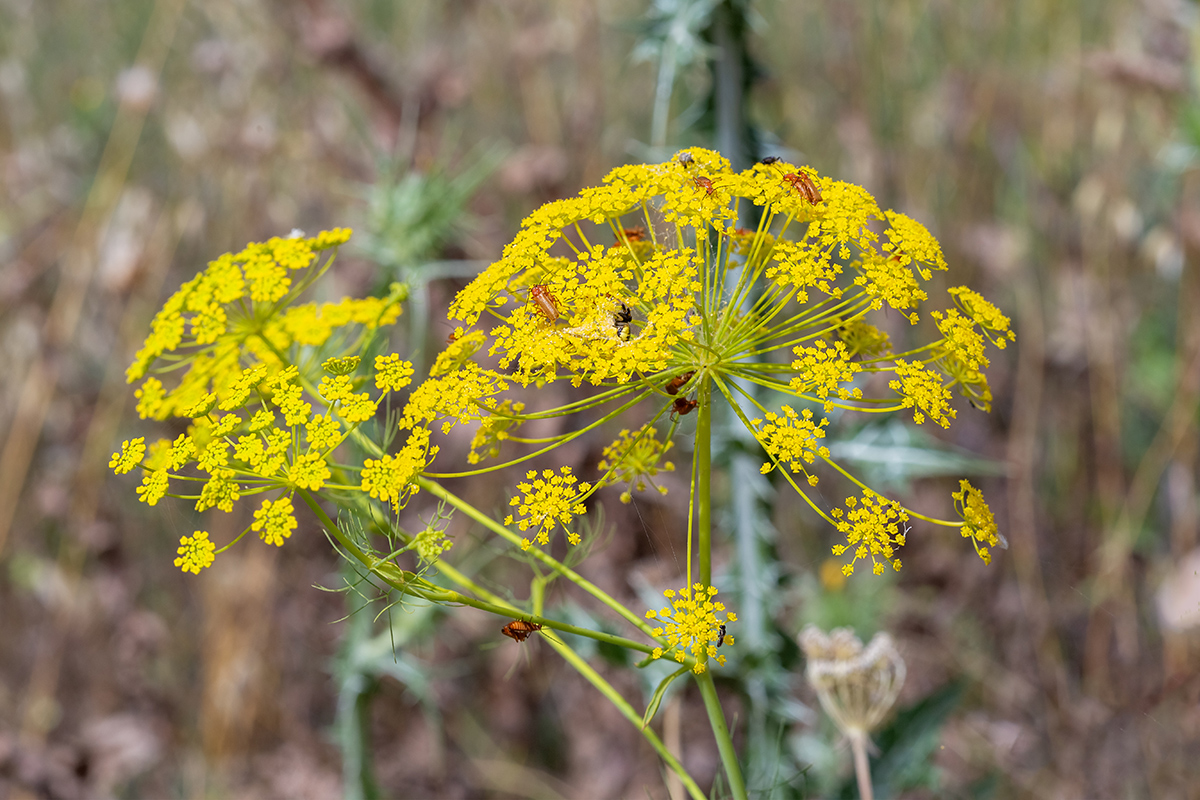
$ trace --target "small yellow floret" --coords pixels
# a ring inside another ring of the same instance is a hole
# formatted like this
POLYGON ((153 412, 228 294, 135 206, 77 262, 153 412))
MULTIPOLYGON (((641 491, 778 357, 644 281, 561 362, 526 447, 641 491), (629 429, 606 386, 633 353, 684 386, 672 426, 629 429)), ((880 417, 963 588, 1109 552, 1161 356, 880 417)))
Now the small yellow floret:
POLYGON ((174 566, 179 567, 182 571, 197 574, 203 569, 211 565, 215 559, 215 544, 209 540, 209 534, 204 531, 195 531, 192 537, 182 536, 177 551, 179 556, 174 561, 174 566))

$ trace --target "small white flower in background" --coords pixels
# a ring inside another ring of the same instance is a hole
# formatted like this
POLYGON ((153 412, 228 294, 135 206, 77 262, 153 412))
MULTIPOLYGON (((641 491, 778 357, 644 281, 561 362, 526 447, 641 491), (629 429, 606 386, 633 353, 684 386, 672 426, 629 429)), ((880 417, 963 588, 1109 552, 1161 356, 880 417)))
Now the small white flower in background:
POLYGON ((152 70, 140 65, 124 69, 117 77, 115 91, 116 96, 120 104, 136 111, 145 111, 150 107, 158 96, 159 86, 158 76, 152 70))

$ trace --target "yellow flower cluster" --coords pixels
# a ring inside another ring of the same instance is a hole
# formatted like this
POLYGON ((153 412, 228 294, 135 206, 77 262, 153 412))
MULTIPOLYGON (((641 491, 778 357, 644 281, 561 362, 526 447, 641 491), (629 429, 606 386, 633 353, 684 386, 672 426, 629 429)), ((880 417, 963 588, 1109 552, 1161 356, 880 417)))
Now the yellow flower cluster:
MULTIPOLYGON (((814 415, 815 408, 881 411, 911 409, 916 423, 928 418, 945 427, 954 419, 953 390, 985 409, 992 399, 984 375, 987 341, 1000 347, 1013 338, 1007 319, 976 293, 964 288, 950 290, 956 309, 931 312, 941 338, 894 357, 889 336, 865 318, 885 306, 916 324, 934 272, 948 269, 940 244, 922 224, 901 213, 882 210, 865 189, 818 175, 813 169, 771 159, 736 174, 718 153, 691 147, 665 163, 617 167, 599 185, 530 213, 501 257, 457 295, 448 314, 458 325, 425 382, 412 393, 400 426, 411 430, 440 423, 443 433, 460 423, 476 424, 469 462, 499 456, 502 441, 546 441, 514 438, 514 430, 525 421, 570 414, 614 400, 658 402, 675 427, 699 402, 678 393, 675 376, 690 375, 693 390, 707 381, 746 381, 816 405, 742 416, 775 463, 805 474, 808 486, 818 481, 809 467, 830 454, 822 444, 829 421, 814 415), (599 387, 598 399, 547 411, 530 410, 506 393, 517 385, 542 387, 561 379, 599 387), (896 396, 867 397, 871 374, 884 374, 896 396), (737 228, 747 203, 759 208, 757 229, 737 228), (788 351, 786 363, 765 355, 788 351)), ((648 484, 660 454, 641 428, 636 435, 626 432, 605 451, 600 470, 637 487, 648 484)))
MULTIPOLYGON (((929 295, 933 272, 948 268, 939 244, 924 226, 903 214, 882 210, 864 189, 773 158, 736 173, 719 153, 692 147, 663 164, 619 166, 596 186, 531 213, 500 257, 456 296, 448 314, 457 326, 425 378, 413 386, 414 366, 393 353, 361 361, 375 332, 395 321, 408 289, 394 284, 387 297, 301 305, 298 298, 330 264, 320 253, 347 241, 349 230, 257 243, 218 259, 167 301, 129 372, 143 417, 188 416, 192 426, 175 441, 126 441, 109 463, 120 474, 142 466, 141 500, 153 505, 182 481, 200 482, 196 507, 230 510, 242 495, 281 490, 260 508, 253 529, 277 545, 296 527, 290 499, 295 492, 360 491, 399 512, 416 490, 419 476, 439 477, 431 468, 441 449, 434 437, 473 424, 469 463, 499 458, 502 444, 538 446, 540 454, 575 438, 580 425, 526 436, 523 423, 596 412, 595 428, 652 406, 650 422, 624 429, 602 455, 600 484, 628 483, 622 501, 674 466, 662 460, 683 420, 707 399, 740 394, 758 411, 735 410, 771 458, 764 471, 782 463, 814 487, 818 458, 834 465, 823 442, 830 421, 816 410, 912 411, 916 423, 928 418, 945 427, 955 416, 952 391, 985 409, 989 404, 987 343, 1002 348, 1014 338, 1006 316, 965 286, 950 291, 955 308, 931 311, 940 339, 893 354, 889 336, 867 319, 890 308, 914 324, 929 295), (340 445, 399 392, 408 392, 398 413, 402 448, 364 461, 360 470, 335 460, 340 445), (764 405, 748 386, 800 401, 764 405), (541 391, 560 379, 590 392, 541 391), (531 398, 561 401, 557 408, 525 408, 531 398), (897 395, 869 398, 867 391, 886 383, 897 395), (151 369, 182 376, 170 388, 151 369), (759 220, 754 230, 736 227, 749 217, 759 220)), ((569 527, 594 488, 565 468, 527 473, 505 523, 532 532, 522 546, 545 545, 560 525, 573 544, 580 539, 569 527)), ((827 515, 846 536, 855 560, 870 557, 877 573, 903 542, 904 509, 868 491, 827 515)), ((973 541, 992 544, 976 497, 964 488, 959 506, 973 541)), ((493 462, 467 475, 509 466, 493 462)), ((686 590, 680 602, 704 603, 686 590)))
POLYGON ((656 486, 653 479, 659 472, 673 472, 675 467, 672 462, 662 462, 663 455, 673 446, 673 442, 663 442, 657 438, 656 428, 648 424, 635 432, 626 429, 621 431, 616 440, 604 448, 598 468, 606 477, 602 482, 606 484, 624 483, 629 485, 629 489, 620 494, 621 503, 631 503, 633 491, 644 491, 648 486, 654 486, 661 495, 667 495, 666 486, 656 486))
POLYGON ((655 648, 652 655, 656 660, 669 652, 677 662, 683 662, 689 649, 696 661, 692 669, 697 674, 704 673, 709 658, 724 666, 725 656, 717 654, 717 644, 724 638, 732 644, 732 637, 723 637, 726 623, 737 621, 736 613, 727 612, 723 618, 716 616, 725 610, 724 603, 713 600, 718 593, 717 587, 695 583, 690 587, 686 586, 677 591, 667 589, 663 594, 671 603, 670 607, 648 611, 646 615, 648 619, 660 621, 664 624, 652 631, 655 636, 666 638, 668 646, 666 650, 655 648))
MULTIPOLYGON (((530 470, 527 475, 528 482, 519 482, 517 487, 521 494, 512 498, 509 504, 517 508, 517 515, 507 515, 505 525, 515 525, 522 531, 535 530, 534 540, 541 546, 548 545, 551 532, 561 524, 566 532, 566 536, 571 545, 578 545, 581 540, 579 534, 566 528, 576 516, 586 513, 586 508, 581 500, 590 493, 591 487, 587 482, 578 483, 570 467, 563 466, 558 473, 547 469, 540 474, 530 470)), ((522 548, 527 550, 534 544, 527 538, 522 541, 522 548)))
POLYGON ((284 539, 290 538, 292 532, 297 526, 292 502, 290 497, 285 496, 275 500, 264 500, 259 509, 255 511, 251 529, 259 533, 264 542, 278 546, 282 546, 284 539))
MULTIPOLYGON (((335 337, 341 351, 361 352, 376 330, 395 321, 408 289, 394 284, 387 297, 318 304, 294 304, 295 299, 329 266, 318 264, 318 253, 346 242, 350 232, 341 228, 309 238, 273 239, 218 258, 171 297, 152 323, 152 332, 127 373, 130 380, 145 379, 137 391, 140 414, 160 418, 173 414, 192 418, 189 429, 172 441, 162 440, 147 447, 143 438, 124 442, 109 464, 119 474, 141 465, 144 474, 137 492, 141 500, 153 506, 176 485, 199 485, 198 493, 178 495, 194 500, 198 511, 215 508, 228 512, 244 494, 280 489, 283 495, 262 503, 250 528, 271 544, 281 545, 297 526, 291 495, 296 491, 319 492, 347 468, 334 462, 334 452, 359 425, 372 417, 385 395, 405 389, 413 374, 413 365, 393 353, 377 356, 372 371, 365 370, 358 355, 333 356, 320 363, 325 374, 317 386, 298 368, 335 337), (189 369, 169 391, 157 377, 146 377, 150 369, 175 370, 182 366, 189 369)), ((366 464, 355 488, 399 506, 412 491, 411 480, 438 449, 428 445, 428 431, 417 430, 399 454, 366 464)), ((194 573, 211 563, 216 551, 206 535, 183 540, 177 566, 194 573)))
POLYGON ((151 332, 126 373, 128 382, 144 379, 137 392, 139 414, 161 420, 173 415, 200 416, 189 412, 212 396, 224 405, 240 406, 253 384, 283 369, 285 355, 293 346, 321 346, 336 330, 355 323, 371 331, 396 319, 407 290, 397 284, 387 298, 345 299, 336 303, 295 305, 294 301, 333 262, 331 257, 321 266, 317 253, 344 243, 351 233, 344 228, 309 238, 275 239, 247 246, 241 253, 222 255, 170 297, 151 323, 151 332), (174 388, 168 390, 157 377, 146 375, 153 369, 176 372, 185 365, 187 370, 174 388), (242 370, 247 359, 254 373, 248 377, 242 370))
POLYGON ((880 559, 890 562, 893 569, 898 571, 901 567, 901 561, 895 557, 895 548, 905 545, 907 527, 901 528, 910 517, 900 504, 882 497, 865 488, 861 498, 850 497, 845 500, 847 511, 835 507, 831 512, 836 521, 836 528, 846 536, 848 545, 835 545, 832 549, 834 556, 840 556, 850 550, 854 557, 841 568, 845 576, 852 575, 857 560, 870 558, 873 563, 873 572, 877 575, 884 573, 884 565, 880 559))
POLYGON ((209 540, 207 531, 195 531, 192 537, 182 536, 177 550, 178 556, 174 561, 174 565, 183 571, 198 574, 203 569, 211 565, 214 561, 215 544, 209 540))
POLYGON ((439 447, 429 445, 430 431, 426 428, 416 428, 410 434, 404 447, 396 456, 385 455, 380 459, 365 459, 361 477, 360 489, 371 497, 391 504, 397 512, 417 490, 413 480, 437 454, 439 447))
POLYGON ((923 423, 926 414, 944 428, 948 428, 950 419, 956 417, 956 411, 950 406, 951 396, 948 388, 944 386, 936 373, 920 362, 909 363, 903 359, 896 359, 894 370, 899 379, 888 382, 890 387, 902 396, 902 407, 914 409, 913 419, 918 424, 923 423))
POLYGON ((521 424, 520 415, 526 404, 505 399, 494 407, 489 409, 487 415, 481 419, 480 425, 472 439, 467 461, 474 466, 486 458, 494 458, 499 456, 501 444, 510 438, 512 431, 521 424))
POLYGON ((825 402, 826 412, 832 411, 832 403, 827 401, 831 393, 842 400, 863 398, 859 387, 848 388, 842 384, 852 381, 855 374, 861 370, 861 365, 851 360, 845 344, 841 341, 834 342, 832 346, 819 339, 812 347, 795 347, 794 352, 799 358, 792 362, 792 367, 798 374, 789 384, 796 394, 812 394, 825 402))
MULTIPOLYGON (((818 477, 808 472, 806 466, 814 463, 816 457, 829 458, 829 449, 819 442, 825 437, 828 419, 824 418, 818 423, 813 423, 813 413, 808 409, 803 409, 799 414, 789 406, 783 405, 781 416, 769 411, 765 416, 766 421, 752 420, 758 439, 769 454, 780 463, 786 463, 793 472, 806 474, 809 485, 814 486, 818 484, 818 477)), ((767 462, 762 465, 761 471, 766 474, 774 469, 775 463, 767 462)))
POLYGON ((979 556, 985 564, 990 563, 991 555, 988 546, 994 547, 1003 544, 992 512, 984 500, 982 493, 966 480, 960 480, 960 491, 952 494, 956 509, 963 520, 962 536, 971 540, 979 556))

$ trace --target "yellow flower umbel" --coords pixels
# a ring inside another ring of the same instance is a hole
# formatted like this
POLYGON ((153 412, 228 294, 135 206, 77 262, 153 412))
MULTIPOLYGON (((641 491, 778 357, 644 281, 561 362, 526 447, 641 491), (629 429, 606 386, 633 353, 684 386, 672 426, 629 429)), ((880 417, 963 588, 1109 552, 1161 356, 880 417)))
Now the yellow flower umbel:
POLYGON ((653 478, 660 472, 674 472, 674 463, 662 461, 664 455, 674 444, 660 441, 653 426, 647 425, 638 431, 622 430, 617 439, 605 448, 598 469, 608 476, 604 482, 613 484, 622 483, 630 487, 620 495, 621 503, 632 502, 632 491, 643 491, 649 486, 654 486, 660 494, 667 494, 666 487, 655 486, 653 478))
POLYGON ((960 491, 952 494, 956 509, 963 520, 962 536, 971 540, 979 556, 986 564, 990 564, 991 554, 987 547, 999 546, 1007 550, 1007 542, 999 532, 991 511, 984 500, 981 492, 973 487, 967 480, 960 480, 960 491))
MULTIPOLYGON (((558 473, 548 469, 539 474, 532 470, 526 475, 530 482, 520 482, 517 486, 522 496, 512 498, 509 505, 517 507, 518 515, 508 515, 505 521, 506 526, 516 524, 522 531, 531 530, 537 531, 534 538, 539 545, 548 545, 551 532, 560 525, 568 526, 575 516, 585 513, 586 509, 581 501, 591 488, 588 483, 579 483, 569 467, 562 467, 558 473)), ((581 540, 579 534, 568 529, 565 534, 570 544, 577 545, 581 540)), ((521 544, 527 551, 533 544, 527 537, 521 544)))
POLYGON ((646 486, 676 431, 691 432, 694 409, 721 396, 768 456, 762 471, 780 475, 821 515, 848 537, 836 552, 873 560, 873 571, 901 564, 894 551, 903 544, 908 515, 941 525, 964 524, 922 516, 874 493, 833 461, 825 441, 832 412, 906 412, 917 422, 948 426, 956 416, 955 393, 981 408, 990 406, 985 345, 1003 346, 1013 338, 1008 319, 975 292, 959 286, 928 311, 936 337, 896 348, 880 326, 899 317, 915 326, 931 303, 933 272, 948 270, 940 245, 924 226, 903 214, 884 210, 861 188, 774 158, 737 173, 718 153, 694 147, 661 164, 620 166, 602 184, 532 212, 500 258, 457 295, 448 314, 457 328, 427 380, 414 391, 401 420, 402 429, 448 431, 459 423, 479 426, 472 445, 472 472, 452 472, 425 465, 428 477, 474 475, 508 466, 548 451, 620 416, 641 413, 646 422, 636 435, 623 434, 604 451, 597 487, 619 481, 646 486), (830 509, 809 494, 823 468, 843 473, 864 492, 850 511, 830 509), (588 397, 557 407, 535 407, 524 387, 544 387, 557 381, 591 387, 588 397), (520 436, 532 420, 585 415, 594 422, 564 426, 565 432, 540 439, 520 436))
MULTIPOLYGON (((722 602, 712 600, 719 591, 714 587, 696 583, 690 588, 686 586, 678 591, 666 590, 663 595, 671 602, 671 606, 657 611, 651 610, 646 615, 648 619, 661 621, 663 625, 652 632, 657 636, 666 638, 668 649, 655 648, 652 654, 655 659, 669 653, 677 662, 683 662, 689 650, 696 661, 692 669, 697 674, 704 673, 708 659, 713 658, 723 666, 726 657, 717 654, 717 644, 722 638, 726 623, 736 621, 736 615, 731 612, 721 618, 716 615, 726 610, 722 602)), ((724 637, 731 643, 733 637, 724 637)))
POLYGON ((196 574, 213 563, 215 559, 215 545, 208 538, 209 534, 204 531, 197 531, 190 537, 182 537, 177 552, 180 556, 174 560, 174 566, 181 568, 185 572, 196 574))
MULTIPOLYGON (((378 356, 369 370, 359 356, 380 327, 395 322, 408 289, 395 284, 387 297, 301 305, 297 300, 333 260, 320 261, 320 254, 345 242, 351 232, 340 228, 309 238, 273 239, 218 258, 171 297, 152 323, 152 331, 126 375, 130 381, 144 379, 137 393, 142 416, 191 418, 189 429, 174 440, 160 440, 147 448, 142 438, 124 442, 109 464, 119 474, 143 468, 139 499, 152 506, 174 489, 178 496, 194 500, 197 511, 213 508, 228 512, 245 495, 267 493, 248 529, 278 547, 298 527, 291 496, 331 487, 343 492, 358 490, 397 505, 411 493, 410 479, 437 450, 428 446, 428 435, 416 435, 398 455, 367 463, 353 483, 344 482, 354 467, 336 463, 335 452, 390 394, 406 387, 413 373, 412 365, 395 354, 378 356), (171 388, 149 373, 183 374, 171 388), (345 353, 323 359, 319 354, 331 348, 345 353)), ((194 573, 211 564, 216 551, 206 532, 182 539, 176 566, 194 573)))

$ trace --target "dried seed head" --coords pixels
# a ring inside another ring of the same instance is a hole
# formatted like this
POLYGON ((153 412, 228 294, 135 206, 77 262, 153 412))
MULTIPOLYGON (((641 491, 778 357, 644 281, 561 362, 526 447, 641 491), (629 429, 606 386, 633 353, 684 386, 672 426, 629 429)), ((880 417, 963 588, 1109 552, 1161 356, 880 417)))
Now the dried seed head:
POLYGON ((865 648, 850 628, 837 628, 827 635, 814 625, 808 625, 798 637, 807 660, 806 677, 817 692, 822 705, 841 731, 849 738, 863 737, 877 728, 893 705, 905 679, 905 664, 888 633, 877 633, 865 648))

